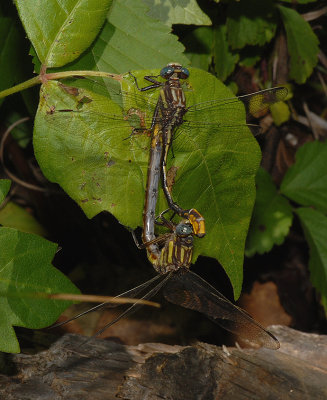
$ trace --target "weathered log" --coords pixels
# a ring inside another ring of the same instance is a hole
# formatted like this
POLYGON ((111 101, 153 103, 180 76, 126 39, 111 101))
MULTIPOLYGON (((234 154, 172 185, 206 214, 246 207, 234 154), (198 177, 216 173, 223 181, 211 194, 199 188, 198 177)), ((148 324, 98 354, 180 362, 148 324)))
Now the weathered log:
POLYGON ((67 334, 52 344, 49 349, 33 355, 19 354, 10 357, 17 371, 10 375, 0 374, 0 399, 11 400, 40 400, 85 399, 100 400, 127 399, 136 400, 169 399, 173 400, 248 399, 297 399, 327 399, 327 336, 301 333, 285 327, 273 327, 272 331, 281 342, 281 350, 224 348, 202 343, 187 347, 158 344, 141 344, 137 346, 126 346, 100 339, 91 339, 85 343, 85 337, 67 334))

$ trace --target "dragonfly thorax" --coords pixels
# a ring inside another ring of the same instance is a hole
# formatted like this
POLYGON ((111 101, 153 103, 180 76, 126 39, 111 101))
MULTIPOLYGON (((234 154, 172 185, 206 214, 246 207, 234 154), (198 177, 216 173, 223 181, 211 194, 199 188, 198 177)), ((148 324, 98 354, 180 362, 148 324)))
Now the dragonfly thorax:
POLYGON ((163 92, 164 98, 168 106, 169 111, 171 107, 171 112, 175 112, 173 113, 179 112, 179 109, 183 109, 184 113, 186 112, 186 100, 184 92, 180 85, 180 84, 179 80, 170 80, 166 82, 163 92))

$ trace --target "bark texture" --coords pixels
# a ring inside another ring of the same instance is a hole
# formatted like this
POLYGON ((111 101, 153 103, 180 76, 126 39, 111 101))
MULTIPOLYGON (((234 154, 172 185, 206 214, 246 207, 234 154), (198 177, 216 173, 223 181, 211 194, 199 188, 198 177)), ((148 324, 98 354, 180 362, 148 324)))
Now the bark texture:
POLYGON ((300 333, 289 328, 276 326, 271 329, 281 342, 281 348, 277 351, 262 349, 223 348, 201 343, 191 346, 172 346, 158 343, 133 346, 126 346, 99 339, 91 339, 85 343, 85 337, 67 334, 56 341, 48 349, 33 355, 20 354, 8 356, 0 378, 0 399, 13 400, 76 400, 111 400, 115 399, 148 400, 166 399, 173 400, 200 400, 222 399, 226 400, 265 399, 316 399, 327 399, 327 336, 300 333))

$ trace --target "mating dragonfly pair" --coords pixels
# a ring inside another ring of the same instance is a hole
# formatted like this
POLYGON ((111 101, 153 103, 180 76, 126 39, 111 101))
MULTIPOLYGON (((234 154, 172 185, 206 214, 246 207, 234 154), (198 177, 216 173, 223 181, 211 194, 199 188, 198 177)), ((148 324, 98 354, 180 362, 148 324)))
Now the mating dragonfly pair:
MULTIPOLYGON (((150 128, 151 140, 143 221, 143 244, 137 246, 147 249, 148 257, 158 274, 151 280, 119 296, 137 296, 153 285, 152 289, 143 295, 142 299, 150 298, 163 288, 165 298, 174 303, 203 313, 224 328, 239 335, 250 344, 262 346, 273 349, 279 348, 278 340, 245 312, 233 304, 209 284, 198 276, 189 270, 192 259, 194 236, 201 237, 205 235, 204 218, 195 208, 185 209, 179 206, 173 199, 168 183, 166 166, 168 153, 175 135, 179 132, 194 132, 202 126, 210 127, 213 131, 218 130, 219 124, 215 115, 224 107, 243 103, 248 114, 254 114, 266 109, 272 104, 282 100, 287 96, 287 89, 282 87, 265 90, 249 95, 236 98, 212 100, 187 106, 186 100, 181 81, 187 80, 189 73, 187 69, 176 63, 171 63, 161 70, 160 76, 165 82, 157 81, 158 76, 146 76, 144 77, 151 84, 140 89, 134 76, 137 89, 143 92, 159 90, 159 96, 154 111, 150 128), (181 222, 175 223, 165 218, 163 212, 156 218, 156 210, 160 180, 168 205, 173 212, 182 218, 181 222), (170 231, 157 237, 155 233, 155 228, 158 223, 170 231), (185 117, 193 114, 195 118, 188 121, 185 117), (201 116, 206 118, 201 122, 201 116), (208 117, 214 116, 211 121, 208 117)), ((137 302, 103 328, 99 334, 110 326, 127 313, 137 309, 137 302)), ((229 129, 234 130, 238 127, 231 122, 229 129)), ((101 304, 88 311, 92 311, 107 304, 101 304)))

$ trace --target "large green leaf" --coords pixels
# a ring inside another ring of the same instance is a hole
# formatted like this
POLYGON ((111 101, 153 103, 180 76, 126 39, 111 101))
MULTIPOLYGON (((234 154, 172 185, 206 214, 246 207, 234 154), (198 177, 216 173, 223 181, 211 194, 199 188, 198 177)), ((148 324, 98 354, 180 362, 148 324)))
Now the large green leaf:
POLYGON ((284 178, 280 189, 283 194, 301 205, 312 206, 323 212, 327 212, 327 142, 324 143, 316 141, 316 142, 307 143, 300 148, 296 155, 296 162, 287 172, 284 178))
MULTIPOLYGON (((125 140, 131 133, 131 127, 127 119, 123 120, 120 106, 108 98, 86 90, 72 91, 55 82, 49 82, 42 87, 40 104, 35 123, 34 141, 35 153, 42 170, 49 180, 59 183, 63 188, 81 207, 89 218, 104 210, 108 210, 123 224, 131 227, 142 226, 142 214, 147 172, 149 138, 145 135, 134 135, 129 140, 125 140), (58 109, 74 109, 78 112, 57 112, 58 109)), ((242 271, 244 244, 255 196, 254 180, 260 157, 259 147, 245 124, 245 113, 243 105, 239 102, 226 105, 223 109, 212 112, 188 112, 186 116, 190 124, 201 117, 200 125, 190 131, 184 123, 176 132, 173 147, 175 157, 168 160, 168 167, 178 167, 173 193, 180 205, 185 208, 197 208, 206 218, 207 236, 195 243, 195 258, 200 254, 217 258, 225 268, 233 284, 236 297, 240 293, 242 282, 242 271)), ((209 74, 195 69, 190 69, 191 74, 186 92, 188 105, 218 98, 233 97, 232 93, 219 81, 209 74)), ((151 120, 159 90, 137 93, 133 79, 127 74, 123 80, 123 90, 130 92, 127 107, 142 110, 144 119, 151 120), (138 102, 133 101, 138 94, 138 102)), ((144 75, 158 75, 158 70, 133 72, 142 86, 144 75)), ((167 207, 161 195, 158 211, 167 207)))
POLYGON ((246 244, 246 255, 251 256, 257 253, 262 254, 270 251, 275 244, 281 245, 289 231, 293 219, 292 208, 287 199, 280 195, 272 181, 271 176, 264 169, 260 168, 257 175, 256 180, 257 191, 255 204, 246 244))
POLYGON ((300 219, 306 239, 310 248, 310 257, 309 264, 311 281, 314 286, 321 294, 323 303, 326 310, 327 310, 327 243, 326 239, 327 235, 327 217, 319 211, 308 208, 298 208, 296 211, 300 219))
POLYGON ((38 329, 51 325, 58 317, 72 302, 61 301, 33 298, 34 293, 79 293, 76 287, 59 271, 52 266, 51 261, 57 249, 57 245, 35 235, 24 233, 11 228, 0 228, 0 306, 1 310, 0 323, 0 351, 11 352, 19 352, 19 345, 12 326, 17 326, 38 329))
POLYGON ((177 36, 171 35, 171 28, 157 20, 147 16, 148 9, 142 1, 135 2, 134 0, 118 0, 114 2, 101 31, 94 42, 82 55, 79 59, 74 62, 69 64, 65 69, 74 70, 97 70, 118 73, 123 73, 130 70, 150 68, 158 68, 172 61, 176 61, 185 64, 190 63, 183 53, 184 49, 183 45, 179 42, 177 36))
POLYGON ((305 21, 300 14, 299 14, 293 9, 281 6, 278 6, 280 12, 283 20, 287 36, 287 43, 290 56, 290 78, 295 80, 299 84, 304 83, 311 74, 318 61, 319 46, 319 42, 317 37, 311 28, 308 22, 305 21))
POLYGON ((240 49, 247 45, 259 45, 261 46, 268 42, 274 37, 277 24, 276 11, 274 3, 272 0, 247 0, 243 0, 237 3, 233 2, 229 4, 227 22, 227 35, 229 43, 233 49, 240 49))
POLYGON ((189 0, 186 2, 177 2, 174 0, 163 0, 159 1, 153 0, 143 0, 145 4, 147 4, 149 8, 148 15, 161 21, 170 27, 173 24, 180 24, 203 25, 211 25, 211 22, 208 16, 205 14, 203 12, 195 0, 189 0))
POLYGON ((7 179, 0 179, 0 205, 4 200, 8 193, 11 185, 11 181, 7 179))
POLYGON ((83 51, 89 47, 99 32, 104 22, 112 0, 62 0, 59 2, 56 0, 47 0, 46 2, 41 0, 14 0, 26 32, 35 49, 40 61, 48 67, 58 67, 66 64, 78 58, 83 51))

